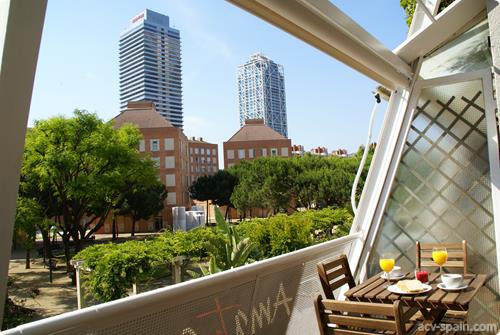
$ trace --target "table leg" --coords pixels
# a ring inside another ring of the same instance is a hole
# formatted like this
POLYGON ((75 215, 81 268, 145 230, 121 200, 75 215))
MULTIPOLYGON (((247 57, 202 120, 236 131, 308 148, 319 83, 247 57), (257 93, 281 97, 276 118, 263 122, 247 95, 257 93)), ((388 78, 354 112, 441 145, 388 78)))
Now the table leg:
MULTIPOLYGON (((436 325, 440 323, 444 317, 446 313, 446 309, 437 309, 433 310, 421 309, 422 317, 423 315, 424 319, 422 323, 419 327, 421 329, 432 329, 431 325, 436 325)), ((439 332, 439 328, 434 331, 430 330, 429 331, 423 330, 418 330, 415 334, 421 335, 428 334, 433 334, 439 332)))

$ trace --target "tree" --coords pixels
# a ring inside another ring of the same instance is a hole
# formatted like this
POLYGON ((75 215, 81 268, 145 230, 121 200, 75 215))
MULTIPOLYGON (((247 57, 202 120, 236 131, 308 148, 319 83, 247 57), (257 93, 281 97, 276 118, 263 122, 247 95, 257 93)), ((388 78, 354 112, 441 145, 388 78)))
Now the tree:
POLYGON ((201 201, 206 201, 206 222, 208 225, 208 219, 209 201, 215 198, 215 194, 214 190, 215 186, 215 181, 213 176, 201 176, 189 187, 190 197, 194 199, 201 201))
MULTIPOLYGON (((207 212, 208 210, 208 201, 211 200, 214 205, 221 206, 226 206, 227 208, 225 215, 226 219, 230 207, 233 207, 231 199, 234 189, 238 181, 234 173, 223 170, 219 170, 213 175, 199 177, 191 186, 189 190, 191 198, 201 201, 207 201, 207 212)), ((208 212, 207 214, 207 224, 208 222, 208 212)))
POLYGON ((37 228, 43 225, 44 220, 43 211, 38 203, 32 199, 21 197, 18 196, 16 204, 16 211, 14 233, 15 241, 20 243, 22 247, 26 250, 26 263, 25 268, 30 269, 30 252, 36 247, 36 234, 37 228))
POLYGON ((115 130, 111 123, 105 123, 95 115, 82 110, 75 110, 73 118, 55 117, 41 121, 36 121, 34 127, 27 134, 21 177, 30 184, 30 192, 44 194, 57 208, 55 219, 63 241, 68 268, 70 259, 69 248, 70 239, 73 241, 76 251, 81 250, 83 241, 88 240, 104 223, 113 208, 130 188, 136 187, 137 183, 149 178, 157 178, 154 163, 149 159, 142 157, 138 151, 138 143, 141 136, 137 128, 131 125, 127 125, 115 130))
POLYGON ((236 176, 230 172, 224 170, 220 170, 212 176, 213 180, 213 197, 212 201, 214 205, 221 206, 226 206, 225 218, 227 219, 227 216, 230 208, 234 206, 231 201, 231 197, 238 180, 236 176))
POLYGON ((164 208, 164 201, 167 196, 167 191, 164 185, 156 179, 153 184, 148 185, 140 184, 130 190, 125 194, 124 199, 118 212, 122 215, 129 215, 132 220, 131 236, 135 236, 135 230, 136 222, 142 219, 147 220, 159 212, 164 208))
POLYGON ((239 181, 231 197, 231 200, 237 208, 243 211, 253 208, 268 208, 275 212, 282 212, 287 210, 290 206, 293 197, 295 177, 295 172, 292 165, 292 161, 288 159, 279 157, 266 157, 247 162, 242 162, 236 167, 235 172, 239 181))

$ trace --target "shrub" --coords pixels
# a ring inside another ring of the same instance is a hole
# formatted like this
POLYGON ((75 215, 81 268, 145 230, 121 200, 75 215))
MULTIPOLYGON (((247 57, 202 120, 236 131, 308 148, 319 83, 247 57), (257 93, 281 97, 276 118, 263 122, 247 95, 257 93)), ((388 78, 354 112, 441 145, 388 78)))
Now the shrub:
POLYGON ((108 244, 96 245, 85 249, 77 254, 74 258, 83 260, 85 265, 91 272, 83 275, 85 279, 84 284, 85 288, 88 288, 95 298, 101 301, 108 301, 124 297, 132 286, 132 284, 140 282, 151 278, 154 268, 160 264, 164 264, 172 258, 171 254, 167 253, 165 248, 159 240, 153 240, 149 241, 129 241, 122 244, 108 244))
POLYGON ((158 238, 158 241, 165 244, 165 247, 168 252, 174 256, 179 256, 181 255, 190 257, 196 259, 200 259, 208 257, 208 245, 223 243, 224 238, 220 232, 215 229, 204 227, 200 227, 186 232, 180 231, 174 233, 170 232, 166 232, 158 238))
POLYGON ((320 210, 309 210, 295 213, 289 216, 281 214, 269 218, 261 219, 253 219, 240 223, 237 228, 240 235, 248 237, 259 246, 250 256, 255 259, 262 259, 278 255, 299 249, 317 243, 347 235, 349 232, 353 217, 351 213, 346 209, 342 208, 338 209, 328 208, 320 210))
POLYGON ((312 228, 311 222, 303 218, 289 216, 282 214, 267 219, 271 251, 269 256, 276 256, 303 248, 312 245, 313 242, 311 234, 311 226, 312 228))
POLYGON ((226 223, 221 214, 217 212, 217 227, 213 228, 202 227, 186 232, 166 232, 158 237, 143 241, 131 241, 120 244, 103 244, 91 246, 78 253, 75 258, 84 260, 84 266, 92 271, 85 274, 84 286, 99 301, 109 301, 126 296, 133 284, 149 280, 176 256, 184 255, 195 261, 211 258, 211 273, 242 265, 252 260, 258 260, 294 251, 322 241, 346 235, 349 231, 353 216, 345 209, 328 209, 310 210, 289 215, 280 214, 266 219, 253 219, 234 226, 226 223))
POLYGON ((312 232, 319 243, 330 239, 344 236, 348 234, 352 223, 353 217, 351 213, 345 208, 327 208, 319 210, 309 210, 293 214, 292 217, 299 217, 304 218, 310 221, 312 225, 312 232))

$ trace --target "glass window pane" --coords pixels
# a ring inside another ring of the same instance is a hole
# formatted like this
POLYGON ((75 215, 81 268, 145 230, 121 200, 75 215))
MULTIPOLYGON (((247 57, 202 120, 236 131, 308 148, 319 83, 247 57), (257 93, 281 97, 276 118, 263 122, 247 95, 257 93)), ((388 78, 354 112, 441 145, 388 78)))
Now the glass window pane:
POLYGON ((488 36, 489 32, 487 19, 486 19, 456 38, 430 54, 426 56, 424 61, 421 66, 420 75, 422 78, 427 79, 451 74, 468 72, 486 68, 492 66, 491 53, 488 43, 488 36))

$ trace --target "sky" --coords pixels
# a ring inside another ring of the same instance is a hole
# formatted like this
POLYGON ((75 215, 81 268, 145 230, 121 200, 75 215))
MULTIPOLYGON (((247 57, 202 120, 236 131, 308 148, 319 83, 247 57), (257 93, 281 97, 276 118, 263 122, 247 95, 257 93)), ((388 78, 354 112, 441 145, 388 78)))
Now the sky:
MULTIPOLYGON (((345 148, 352 152, 365 142, 370 114, 374 101, 371 94, 377 83, 283 31, 223 0, 71 0, 50 0, 48 4, 34 87, 29 120, 30 127, 37 120, 59 115, 71 116, 74 109, 78 108, 94 112, 106 122, 119 113, 118 43, 120 32, 125 29, 130 19, 146 8, 169 16, 171 26, 180 30, 182 49, 184 133, 188 136, 203 137, 206 141, 219 144, 219 149, 239 128, 237 104, 237 66, 246 62, 251 54, 261 52, 284 67, 289 138, 296 144, 304 145, 307 150, 321 145, 331 150, 345 148)), ((407 31, 404 12, 396 0, 336 0, 332 2, 371 33, 391 50, 404 41, 407 31)), ((378 134, 386 106, 382 105, 377 116, 374 134, 378 134)))

